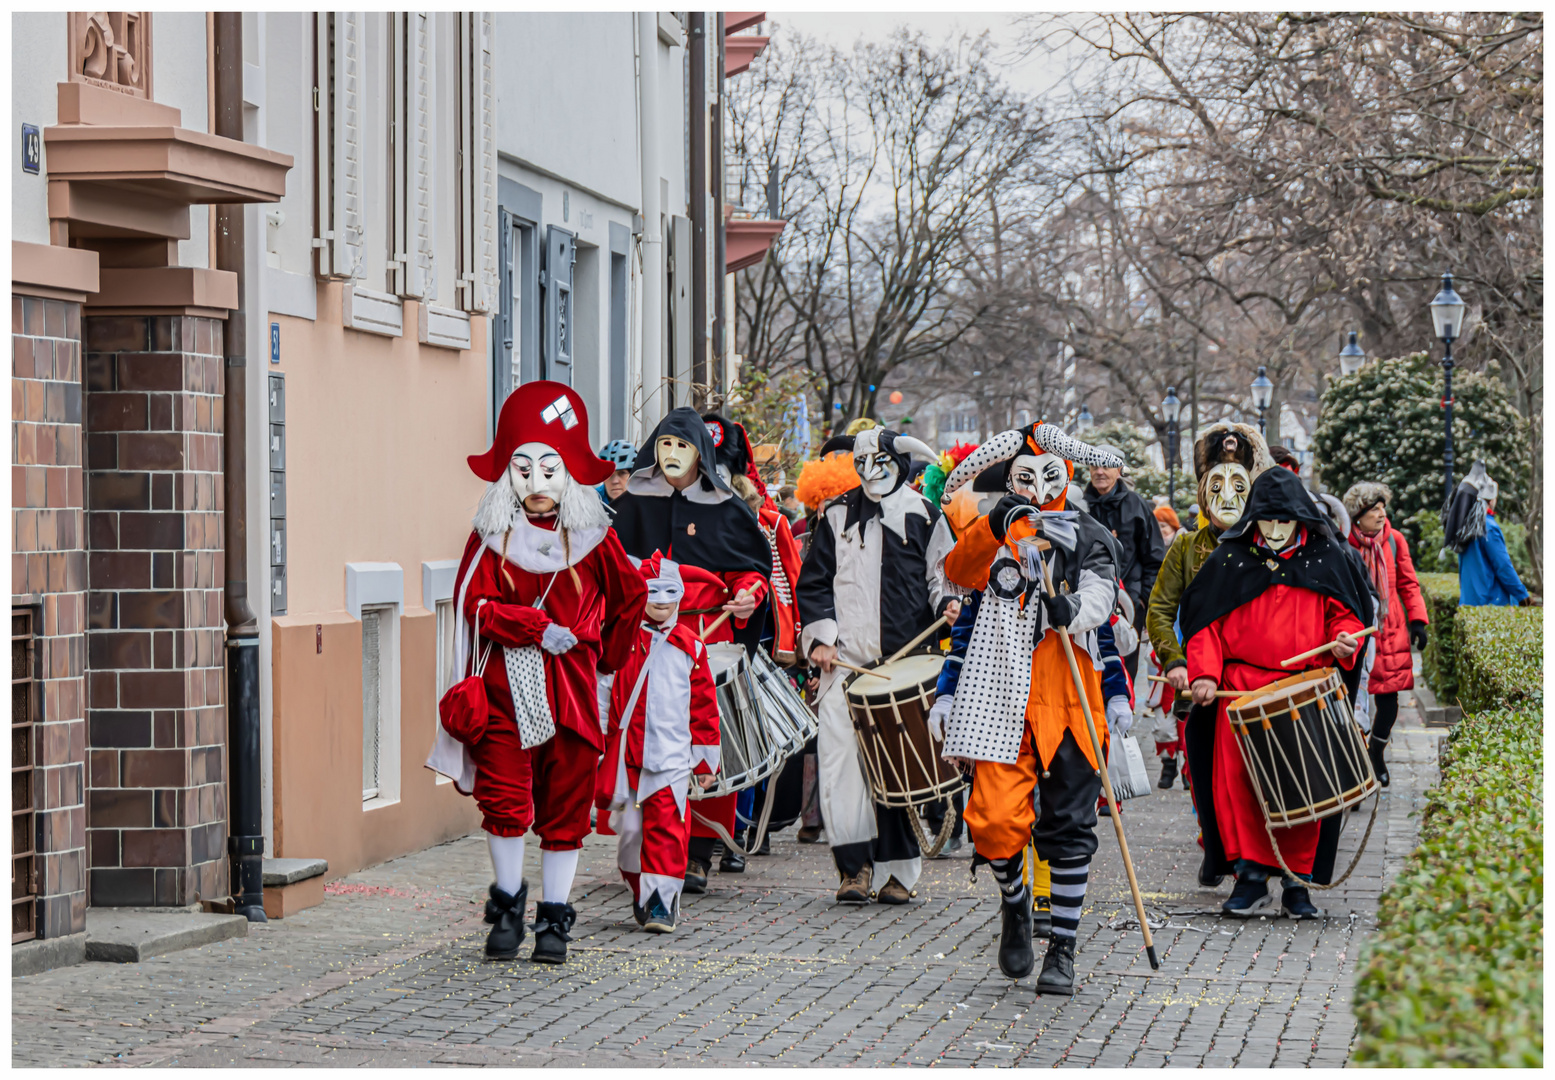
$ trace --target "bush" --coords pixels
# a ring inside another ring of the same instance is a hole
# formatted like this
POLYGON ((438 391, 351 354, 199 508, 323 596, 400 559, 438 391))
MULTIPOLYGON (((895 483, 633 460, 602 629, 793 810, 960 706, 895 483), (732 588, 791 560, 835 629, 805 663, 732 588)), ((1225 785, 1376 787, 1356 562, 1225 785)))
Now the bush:
POLYGON ((1494 606, 1458 607, 1453 627, 1459 702, 1467 713, 1494 708, 1542 704, 1542 609, 1494 606))
POLYGON ((1456 647, 1453 626, 1459 599, 1459 578, 1455 573, 1419 573, 1418 577, 1428 612, 1430 626, 1423 656, 1424 678, 1441 705, 1452 705, 1458 698, 1458 680, 1454 660, 1456 647))
POLYGON ((1362 950, 1354 1004, 1359 1029, 1354 1060, 1385 1067, 1460 1066, 1541 1067, 1542 1059, 1542 709, 1469 714, 1453 731, 1443 762, 1443 781, 1429 796, 1417 849, 1380 900, 1377 929, 1362 950))

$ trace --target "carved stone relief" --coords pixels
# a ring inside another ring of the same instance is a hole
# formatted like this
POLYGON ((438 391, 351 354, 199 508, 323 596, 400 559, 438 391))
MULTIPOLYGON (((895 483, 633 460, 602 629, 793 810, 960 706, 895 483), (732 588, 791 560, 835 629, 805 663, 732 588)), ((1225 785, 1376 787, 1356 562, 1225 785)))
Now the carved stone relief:
POLYGON ((69 35, 71 54, 70 79, 103 87, 132 96, 149 99, 151 95, 151 14, 147 12, 74 12, 69 14, 69 35))

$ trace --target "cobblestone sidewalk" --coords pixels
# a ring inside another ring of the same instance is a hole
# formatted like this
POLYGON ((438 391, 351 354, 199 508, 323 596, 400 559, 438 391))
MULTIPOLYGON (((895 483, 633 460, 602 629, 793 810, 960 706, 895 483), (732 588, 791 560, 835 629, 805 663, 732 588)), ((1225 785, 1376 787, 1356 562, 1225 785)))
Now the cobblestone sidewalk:
MULTIPOLYGON (((997 912, 991 880, 969 881, 966 857, 931 861, 910 907, 844 908, 832 903, 835 877, 825 845, 799 846, 789 830, 743 875, 714 875, 708 895, 688 898, 683 924, 672 937, 646 936, 632 922, 629 897, 614 870, 612 838, 591 837, 580 866, 572 959, 563 967, 481 961, 481 905, 490 876, 484 841, 475 835, 331 883, 325 904, 232 941, 127 965, 86 964, 13 981, 13 1066, 133 1065, 246 1066, 957 1064, 1200 1066, 1338 1066, 1346 1063, 1354 1027, 1349 1005, 1357 952, 1374 924, 1377 897, 1416 841, 1414 812, 1435 780, 1438 736, 1405 707, 1390 752, 1392 779, 1362 862, 1343 887, 1314 897, 1329 914, 1323 921, 1222 920, 1217 909, 1229 889, 1201 890, 1189 798, 1180 788, 1126 804, 1123 816, 1156 933, 1161 971, 1147 967, 1111 825, 1103 820, 1076 964, 1080 987, 1073 999, 1037 998, 1032 977, 1014 984, 996 971, 997 912)), ((1348 820, 1339 858, 1345 866, 1365 827, 1365 811, 1348 820)))

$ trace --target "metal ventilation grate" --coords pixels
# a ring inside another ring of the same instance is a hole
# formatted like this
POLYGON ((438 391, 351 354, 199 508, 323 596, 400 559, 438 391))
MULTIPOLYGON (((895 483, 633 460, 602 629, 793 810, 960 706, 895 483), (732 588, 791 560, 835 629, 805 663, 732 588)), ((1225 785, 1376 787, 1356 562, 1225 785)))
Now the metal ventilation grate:
POLYGON ((363 801, 374 798, 378 795, 380 784, 380 740, 382 721, 382 610, 364 608, 361 614, 362 630, 363 726, 363 801))

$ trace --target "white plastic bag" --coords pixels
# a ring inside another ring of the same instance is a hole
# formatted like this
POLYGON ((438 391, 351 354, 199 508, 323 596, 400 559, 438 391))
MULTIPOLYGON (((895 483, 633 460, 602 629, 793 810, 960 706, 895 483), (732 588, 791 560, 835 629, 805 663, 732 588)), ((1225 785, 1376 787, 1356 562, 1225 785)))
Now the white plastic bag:
POLYGON ((1111 745, 1108 756, 1108 773, 1115 797, 1120 801, 1149 795, 1152 789, 1142 753, 1135 737, 1131 735, 1122 735, 1114 728, 1109 732, 1111 745))

